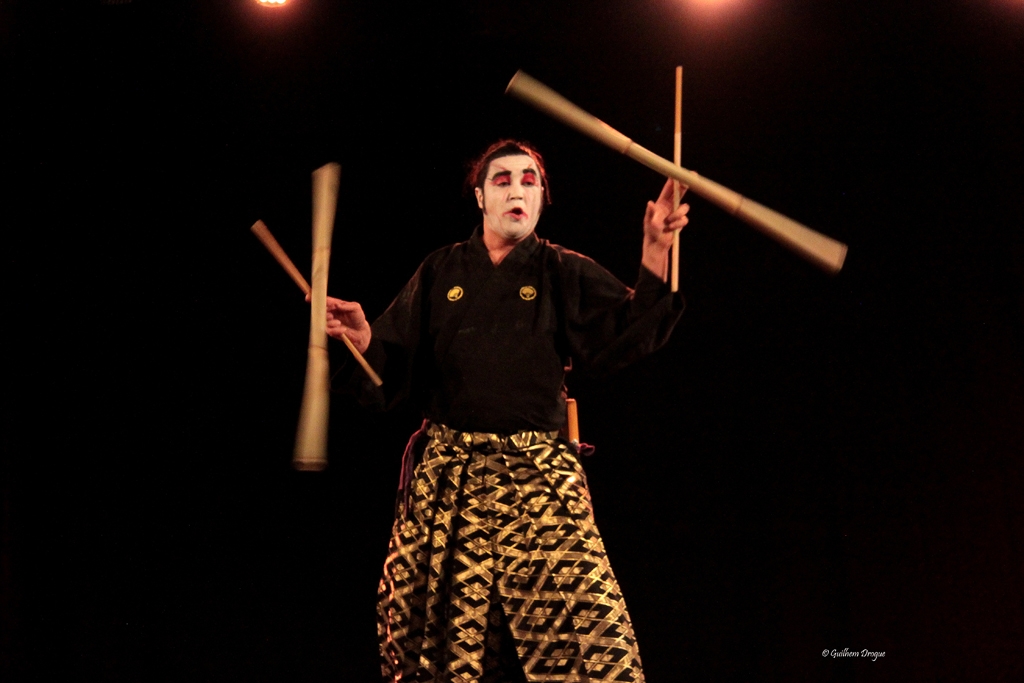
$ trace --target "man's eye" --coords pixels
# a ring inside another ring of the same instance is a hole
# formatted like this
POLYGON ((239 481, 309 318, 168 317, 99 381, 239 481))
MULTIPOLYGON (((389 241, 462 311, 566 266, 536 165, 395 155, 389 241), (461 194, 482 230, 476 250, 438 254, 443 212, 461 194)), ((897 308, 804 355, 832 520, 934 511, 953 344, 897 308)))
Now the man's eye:
POLYGON ((498 186, 506 186, 510 184, 510 180, 506 177, 502 177, 494 180, 494 184, 498 186))

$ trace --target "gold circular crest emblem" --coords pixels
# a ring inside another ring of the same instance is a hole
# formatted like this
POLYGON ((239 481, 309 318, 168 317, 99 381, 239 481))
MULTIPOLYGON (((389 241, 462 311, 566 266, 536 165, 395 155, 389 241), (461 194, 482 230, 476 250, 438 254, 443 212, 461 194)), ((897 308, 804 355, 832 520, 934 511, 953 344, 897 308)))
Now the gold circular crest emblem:
POLYGON ((463 289, 458 286, 454 286, 448 291, 447 296, 448 300, 452 301, 456 301, 460 299, 463 295, 463 289))
POLYGON ((534 287, 530 286, 525 286, 520 289, 520 295, 523 300, 529 301, 535 299, 537 295, 537 292, 534 287))

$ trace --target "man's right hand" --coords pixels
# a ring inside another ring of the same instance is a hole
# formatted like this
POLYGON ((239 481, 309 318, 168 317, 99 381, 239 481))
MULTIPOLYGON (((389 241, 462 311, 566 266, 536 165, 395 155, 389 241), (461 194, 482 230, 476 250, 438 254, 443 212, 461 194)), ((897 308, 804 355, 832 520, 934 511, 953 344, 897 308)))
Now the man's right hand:
POLYGON ((371 340, 371 328, 367 321, 360 303, 346 301, 330 297, 326 297, 326 330, 328 335, 341 342, 343 335, 347 336, 360 353, 365 353, 371 340))

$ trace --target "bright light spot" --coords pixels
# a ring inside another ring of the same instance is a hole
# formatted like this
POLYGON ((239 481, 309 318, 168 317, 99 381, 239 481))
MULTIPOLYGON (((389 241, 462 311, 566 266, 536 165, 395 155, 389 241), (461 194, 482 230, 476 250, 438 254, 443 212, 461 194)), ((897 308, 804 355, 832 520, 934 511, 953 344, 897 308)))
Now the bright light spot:
POLYGON ((691 0, 690 4, 699 7, 705 7, 709 8, 718 7, 725 7, 737 4, 738 0, 691 0))
POLYGON ((768 14, 773 3, 768 0, 673 0, 681 19, 688 23, 694 22, 700 26, 700 33, 704 34, 708 30, 720 31, 725 30, 734 37, 738 22, 747 24, 756 23, 755 17, 759 14, 763 15, 768 14))
POLYGON ((276 7, 284 5, 288 0, 257 0, 258 4, 262 6, 269 7, 276 7))
POLYGON ((739 11, 750 10, 756 6, 762 4, 763 0, 681 0, 679 5, 693 15, 710 18, 730 16, 739 11))

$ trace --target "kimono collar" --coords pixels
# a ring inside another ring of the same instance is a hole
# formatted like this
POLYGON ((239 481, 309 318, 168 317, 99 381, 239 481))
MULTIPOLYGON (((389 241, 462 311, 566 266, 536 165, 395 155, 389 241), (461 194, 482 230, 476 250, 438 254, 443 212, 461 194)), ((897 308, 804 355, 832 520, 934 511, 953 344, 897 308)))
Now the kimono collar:
MULTIPOLYGON (((541 242, 534 231, 518 243, 505 257, 499 266, 507 262, 514 263, 520 263, 524 262, 540 248, 541 242)), ((480 252, 490 263, 490 257, 482 236, 482 226, 478 225, 475 229, 469 241, 471 248, 476 252, 480 252)))

